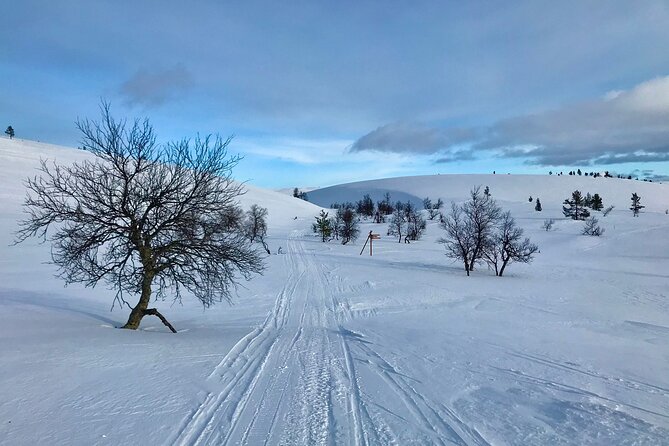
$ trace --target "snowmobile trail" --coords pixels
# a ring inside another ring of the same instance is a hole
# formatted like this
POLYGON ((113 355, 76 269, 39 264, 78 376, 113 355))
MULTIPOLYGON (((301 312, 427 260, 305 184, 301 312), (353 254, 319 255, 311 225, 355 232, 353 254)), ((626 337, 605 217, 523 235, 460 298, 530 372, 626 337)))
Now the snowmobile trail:
POLYGON ((433 444, 487 444, 481 437, 440 404, 430 401, 407 383, 389 363, 357 334, 345 329, 342 325, 351 317, 347 302, 340 300, 325 271, 329 267, 315 260, 316 255, 306 250, 303 241, 293 236, 287 242, 285 262, 290 274, 283 288, 278 294, 274 306, 264 323, 239 341, 212 372, 209 378, 211 389, 202 402, 184 421, 167 443, 187 446, 241 444, 246 445, 343 444, 360 446, 374 444, 403 444, 383 415, 371 405, 379 406, 363 390, 357 367, 366 366, 365 373, 380 374, 385 384, 384 394, 395 395, 404 411, 400 416, 407 424, 403 432, 420 431, 419 437, 433 444))

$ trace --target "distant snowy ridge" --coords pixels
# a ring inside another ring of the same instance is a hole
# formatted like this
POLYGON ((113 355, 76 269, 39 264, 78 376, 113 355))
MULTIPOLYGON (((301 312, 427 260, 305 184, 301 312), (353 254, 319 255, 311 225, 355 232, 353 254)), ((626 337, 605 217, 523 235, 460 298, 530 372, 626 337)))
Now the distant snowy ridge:
POLYGON ((540 198, 542 205, 553 207, 560 205, 576 188, 583 193, 598 193, 602 196, 605 206, 614 205, 618 209, 629 208, 631 195, 635 192, 640 195, 646 212, 665 212, 669 207, 669 184, 614 178, 556 175, 509 175, 477 174, 450 174, 438 175, 401 177, 357 182, 337 185, 315 190, 309 192, 309 200, 320 206, 329 207, 332 203, 346 201, 356 201, 362 198, 364 194, 369 194, 375 202, 381 200, 386 192, 390 193, 392 202, 410 200, 418 204, 427 196, 433 200, 442 198, 446 204, 465 199, 472 187, 479 185, 483 187, 488 186, 493 197, 499 201, 515 203, 528 202, 529 197, 540 198))
MULTIPOLYGON (((92 159, 92 155, 84 151, 67 147, 48 144, 28 140, 0 138, 0 181, 2 185, 0 192, 0 200, 5 208, 3 213, 10 212, 14 214, 20 213, 20 207, 26 192, 23 182, 27 177, 37 175, 41 159, 52 161, 63 164, 69 164, 86 159, 92 159)), ((302 218, 310 218, 319 212, 319 208, 311 203, 287 195, 283 193, 261 188, 245 183, 246 193, 239 197, 239 201, 243 208, 248 209, 253 203, 258 204, 268 209, 270 224, 282 225, 295 217, 302 218)), ((232 174, 235 178, 234 168, 232 174)))

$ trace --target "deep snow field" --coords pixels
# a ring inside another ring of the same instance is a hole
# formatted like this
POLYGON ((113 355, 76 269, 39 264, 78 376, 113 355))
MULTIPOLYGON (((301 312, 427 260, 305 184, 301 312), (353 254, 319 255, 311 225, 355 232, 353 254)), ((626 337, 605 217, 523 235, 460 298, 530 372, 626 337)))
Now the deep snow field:
POLYGON ((669 444, 669 214, 669 185, 628 180, 563 176, 451 175, 390 179, 343 185, 309 192, 310 201, 325 206, 335 201, 356 201, 369 192, 376 201, 388 190, 394 199, 464 200, 473 185, 487 186, 503 208, 510 211, 541 251, 530 265, 511 264, 502 279, 481 266, 468 278, 460 265, 447 258, 436 240, 444 234, 436 222, 429 222, 426 237, 408 245, 386 235, 387 226, 363 222, 361 234, 373 230, 383 236, 374 246, 374 256, 359 255, 365 236, 352 244, 322 243, 309 230, 320 208, 291 196, 250 186, 241 201, 245 209, 255 202, 269 209, 269 255, 265 274, 242 284, 232 306, 222 303, 205 311, 195 299, 155 304, 180 332, 172 335, 157 318, 145 317, 139 331, 116 330, 128 318, 128 308, 111 308, 113 291, 62 285, 49 261, 49 246, 32 242, 10 247, 25 192, 21 180, 33 174, 41 156, 67 163, 88 156, 82 151, 1 138, 0 151, 0 445, 75 445, 338 444, 572 445, 669 444), (575 189, 598 194, 616 209, 599 223, 607 230, 602 237, 580 236, 582 223, 563 219, 561 202, 575 189), (632 192, 638 193, 647 209, 636 219, 628 209, 632 192), (556 218, 553 232, 540 229, 544 218, 556 218), (528 196, 540 197, 544 212, 536 212, 528 196))

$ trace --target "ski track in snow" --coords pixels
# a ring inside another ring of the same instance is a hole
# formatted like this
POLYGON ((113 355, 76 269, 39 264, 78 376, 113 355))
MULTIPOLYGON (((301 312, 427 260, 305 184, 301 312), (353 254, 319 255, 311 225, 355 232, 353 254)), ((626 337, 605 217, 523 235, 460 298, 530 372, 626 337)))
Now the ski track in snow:
POLYGON ((431 401, 409 384, 412 379, 400 373, 356 333, 344 329, 343 324, 352 317, 348 302, 339 298, 342 288, 333 285, 324 265, 317 263, 313 255, 306 251, 303 243, 294 233, 287 243, 288 251, 285 257, 289 275, 264 323, 240 340, 208 376, 213 388, 166 443, 187 446, 205 445, 346 444, 361 446, 375 444, 403 444, 384 420, 384 414, 376 408, 373 412, 370 406, 381 406, 364 398, 356 368, 362 364, 382 378, 388 393, 396 395, 411 420, 392 414, 410 423, 409 428, 430 444, 483 445, 488 444, 474 428, 468 426, 447 406, 431 401))

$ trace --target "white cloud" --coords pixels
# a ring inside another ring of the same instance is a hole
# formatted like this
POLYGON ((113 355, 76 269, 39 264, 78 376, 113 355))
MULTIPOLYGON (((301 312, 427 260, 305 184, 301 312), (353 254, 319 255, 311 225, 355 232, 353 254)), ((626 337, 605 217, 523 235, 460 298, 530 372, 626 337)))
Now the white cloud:
POLYGON ((438 153, 440 163, 471 159, 482 152, 510 158, 526 158, 530 164, 548 165, 605 164, 632 162, 669 161, 669 76, 652 79, 639 84, 628 90, 617 90, 606 93, 602 98, 570 104, 560 108, 539 113, 523 115, 499 121, 488 127, 466 129, 449 127, 441 128, 401 123, 380 127, 357 140, 353 145, 353 151, 373 150, 398 153, 431 154, 438 153), (471 147, 469 152, 463 146, 471 147))

